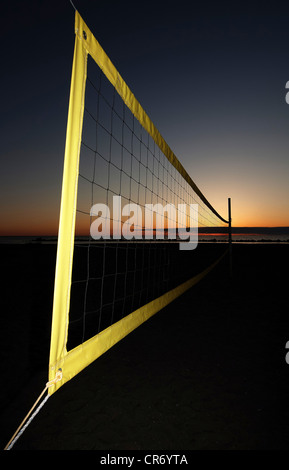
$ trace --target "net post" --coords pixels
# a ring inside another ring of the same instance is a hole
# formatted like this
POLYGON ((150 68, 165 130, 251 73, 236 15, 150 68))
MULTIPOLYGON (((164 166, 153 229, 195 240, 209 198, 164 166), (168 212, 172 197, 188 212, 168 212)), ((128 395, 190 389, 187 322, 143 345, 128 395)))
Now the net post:
POLYGON ((228 232, 229 238, 228 236, 229 248, 229 274, 231 278, 233 273, 232 270, 232 227, 231 220, 232 222, 231 215, 231 198, 228 198, 228 221, 229 223, 228 228, 228 232))

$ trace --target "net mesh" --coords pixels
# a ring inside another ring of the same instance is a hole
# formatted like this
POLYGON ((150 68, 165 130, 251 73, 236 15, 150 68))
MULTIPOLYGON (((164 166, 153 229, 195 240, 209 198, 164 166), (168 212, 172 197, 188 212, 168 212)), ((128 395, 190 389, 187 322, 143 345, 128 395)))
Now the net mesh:
MULTIPOLYGON (((158 232, 155 218, 153 224, 145 229, 149 235, 145 240, 144 221, 142 215, 134 218, 134 222, 127 231, 125 237, 118 235, 124 233, 128 217, 122 214, 123 207, 128 203, 137 205, 144 214, 148 204, 166 206, 171 203, 175 208, 180 204, 187 205, 198 204, 198 226, 204 228, 225 225, 204 203, 194 190, 167 158, 152 138, 137 120, 92 58, 88 56, 83 127, 79 165, 75 241, 72 278, 67 350, 70 350, 185 280, 193 273, 194 253, 182 253, 176 243, 169 243, 176 239, 174 229, 176 217, 174 212, 156 212, 154 217, 158 217, 164 230, 162 238, 158 232), (108 207, 107 220, 101 225, 102 237, 97 242, 91 235, 91 228, 98 217, 91 209, 96 204, 101 203, 108 207), (114 200, 116 196, 121 197, 121 210, 116 214, 114 210, 114 200), (117 240, 113 239, 115 227, 117 234, 117 240), (127 242, 128 234, 131 239, 127 242)), ((185 229, 197 223, 191 219, 191 215, 186 212, 178 226, 185 229)))

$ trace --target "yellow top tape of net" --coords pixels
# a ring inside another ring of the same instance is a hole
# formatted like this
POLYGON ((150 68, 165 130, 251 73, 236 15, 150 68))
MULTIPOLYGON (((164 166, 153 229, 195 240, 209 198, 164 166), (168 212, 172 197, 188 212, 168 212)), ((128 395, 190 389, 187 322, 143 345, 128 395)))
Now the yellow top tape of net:
POLYGON ((218 213, 211 205, 194 182, 162 136, 122 78, 117 70, 89 29, 77 11, 76 10, 75 21, 75 34, 81 39, 84 47, 101 69, 123 100, 126 105, 143 127, 149 134, 169 161, 177 170, 209 209, 223 222, 228 223, 228 221, 222 218, 218 213))

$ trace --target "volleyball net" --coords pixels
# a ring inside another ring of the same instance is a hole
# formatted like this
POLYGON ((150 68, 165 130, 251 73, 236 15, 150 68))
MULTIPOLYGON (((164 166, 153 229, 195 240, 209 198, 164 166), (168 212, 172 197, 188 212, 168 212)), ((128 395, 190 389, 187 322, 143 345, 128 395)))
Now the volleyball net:
POLYGON ((77 11, 75 15, 75 40, 68 117, 58 239, 49 366, 50 395, 137 327, 196 283, 214 267, 218 260, 198 272, 194 266, 194 258, 198 241, 198 231, 210 227, 228 227, 228 221, 219 215, 193 181, 124 81, 77 11))

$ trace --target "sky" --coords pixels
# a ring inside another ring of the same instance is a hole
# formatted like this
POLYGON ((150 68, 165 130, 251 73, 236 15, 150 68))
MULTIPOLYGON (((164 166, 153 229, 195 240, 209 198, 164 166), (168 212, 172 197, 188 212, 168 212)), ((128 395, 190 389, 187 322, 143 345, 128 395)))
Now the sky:
MULTIPOLYGON (((157 1, 135 2, 73 0, 75 6, 157 128, 199 188, 219 213, 226 218, 229 196, 232 203, 232 226, 268 227, 289 225, 289 105, 286 101, 286 84, 289 80, 289 7, 275 2, 268 7, 252 2, 183 2, 157 1)), ((1 112, 0 235, 57 235, 70 82, 74 43, 74 10, 69 0, 33 1, 15 1, 1 5, 1 112)))

